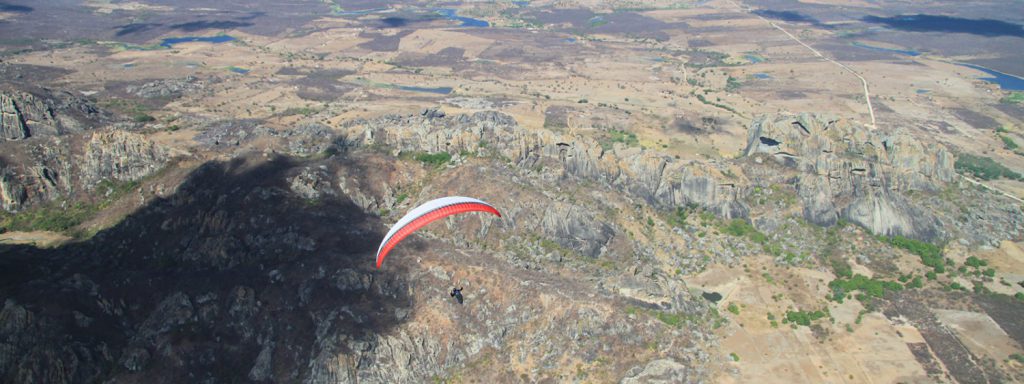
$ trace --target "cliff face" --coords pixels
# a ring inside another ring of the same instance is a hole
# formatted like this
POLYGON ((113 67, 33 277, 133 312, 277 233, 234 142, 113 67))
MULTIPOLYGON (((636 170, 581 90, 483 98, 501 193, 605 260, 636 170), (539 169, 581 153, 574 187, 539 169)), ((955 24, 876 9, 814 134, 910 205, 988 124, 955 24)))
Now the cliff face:
POLYGON ((101 180, 135 181, 158 170, 170 159, 167 149, 154 143, 144 135, 116 130, 103 130, 94 132, 51 137, 33 138, 25 141, 2 143, 0 147, 6 150, 7 163, 0 163, 0 207, 9 212, 14 212, 38 204, 42 204, 62 198, 67 199, 91 192, 101 180))
POLYGON ((936 218, 904 197, 908 191, 936 192, 954 180, 953 157, 944 147, 937 145, 924 145, 910 136, 897 130, 893 132, 871 131, 842 120, 811 114, 764 116, 754 121, 748 131, 748 144, 744 155, 759 161, 768 159, 795 171, 796 187, 803 206, 804 219, 822 225, 832 225, 840 218, 859 224, 877 234, 906 236, 924 239, 945 237, 936 218))
POLYGON ((57 92, 44 89, 37 91, 38 95, 20 90, 0 90, 0 137, 7 140, 18 140, 36 136, 54 136, 81 131, 92 128, 102 123, 108 117, 86 100, 66 92, 57 92))
POLYGON ((619 146, 613 151, 606 151, 594 140, 555 133, 547 130, 530 131, 523 128, 510 116, 496 112, 479 112, 472 115, 447 116, 426 111, 418 115, 401 116, 391 115, 371 120, 359 120, 347 123, 343 128, 344 136, 349 144, 360 146, 383 145, 403 151, 466 153, 497 156, 506 159, 519 168, 530 169, 547 166, 561 178, 598 182, 621 190, 658 207, 667 208, 696 203, 725 217, 745 217, 748 208, 739 202, 732 184, 720 182, 714 175, 719 174, 716 164, 680 161, 664 154, 619 146))

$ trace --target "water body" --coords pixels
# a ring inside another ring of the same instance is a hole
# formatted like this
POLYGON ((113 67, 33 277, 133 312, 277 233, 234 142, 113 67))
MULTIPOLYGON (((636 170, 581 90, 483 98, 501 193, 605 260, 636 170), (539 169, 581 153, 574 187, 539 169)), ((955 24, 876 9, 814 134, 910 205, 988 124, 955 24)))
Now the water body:
POLYGON ((234 37, 226 35, 217 35, 219 36, 199 37, 179 37, 163 39, 159 45, 168 48, 172 48, 174 44, 193 42, 207 42, 216 44, 236 40, 234 37))
POLYGON ((228 68, 231 72, 232 72, 240 74, 245 74, 249 73, 249 69, 238 67, 232 66, 228 68))
POLYGON ((852 45, 857 47, 862 48, 879 51, 895 53, 908 56, 918 56, 922 53, 912 50, 905 50, 874 46, 858 42, 853 42, 852 45))
POLYGON ((574 37, 571 37, 563 39, 564 42, 571 43, 576 43, 577 41, 578 40, 574 37))
POLYGON ((453 89, 452 87, 425 87, 409 86, 405 86, 397 85, 396 88, 407 91, 420 92, 439 94, 445 95, 450 94, 453 89))
POLYGON ((756 73, 752 76, 758 79, 771 79, 771 77, 769 74, 765 73, 756 73))
POLYGON ((917 89, 916 92, 918 94, 925 94, 930 92, 930 90, 924 89, 917 89))
POLYGON ((747 60, 754 64, 762 63, 766 61, 764 58, 756 55, 751 55, 749 54, 744 56, 747 60))
POLYGON ((453 20, 462 22, 461 27, 489 27, 490 25, 488 21, 466 17, 458 16, 455 9, 437 9, 434 11, 450 20, 453 20))
POLYGON ((1024 91, 1024 78, 1004 73, 980 66, 966 63, 957 63, 959 65, 975 69, 986 73, 994 77, 981 77, 982 80, 999 85, 1002 90, 1024 91))

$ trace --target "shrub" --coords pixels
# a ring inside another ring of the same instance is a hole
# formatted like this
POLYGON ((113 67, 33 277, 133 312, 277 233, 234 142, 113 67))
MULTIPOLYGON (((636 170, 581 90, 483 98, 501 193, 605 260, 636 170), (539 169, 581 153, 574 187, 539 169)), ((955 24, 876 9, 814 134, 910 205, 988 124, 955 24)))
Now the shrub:
POLYGON ((883 237, 881 240, 899 248, 904 249, 920 257, 923 264, 933 268, 936 273, 941 273, 945 272, 945 267, 941 252, 941 248, 935 245, 925 242, 903 237, 899 235, 887 238, 883 237))
POLYGON ((844 260, 837 257, 833 257, 830 261, 833 270, 836 276, 844 278, 849 278, 853 277, 852 267, 844 260))
POLYGON ((888 291, 899 291, 903 289, 902 285, 896 282, 870 278, 860 274, 856 274, 852 279, 837 279, 830 282, 829 285, 833 292, 832 300, 842 302, 844 296, 848 293, 856 291, 862 291, 867 296, 857 295, 858 300, 864 301, 872 297, 881 297, 888 291))
POLYGON ((767 236, 760 232, 750 224, 742 219, 732 219, 725 226, 719 229, 724 233, 739 237, 747 237, 756 243, 765 244, 768 240, 767 236))
POLYGON ((440 166, 448 163, 451 159, 451 155, 446 152, 440 152, 436 153, 421 153, 416 155, 415 159, 427 165, 440 166))
POLYGON ((727 310, 735 315, 739 315, 740 311, 738 306, 734 303, 730 303, 727 308, 727 310))
POLYGON ((154 117, 144 113, 139 112, 141 113, 136 113, 132 116, 132 120, 137 123, 146 123, 151 122, 156 120, 154 117))
POLYGON ((826 314, 822 311, 818 310, 818 311, 809 312, 799 311, 787 311, 785 318, 789 323, 795 324, 803 326, 810 326, 812 321, 817 320, 826 316, 826 314))
POLYGON ((1016 149, 1020 147, 1009 137, 1004 135, 999 135, 1000 139, 1002 140, 1004 144, 1004 148, 1011 151, 1016 149))
POLYGON ((993 180, 1001 177, 1016 180, 1022 180, 1022 176, 1000 164, 988 157, 976 156, 968 154, 961 154, 957 159, 954 165, 957 171, 971 174, 983 180, 993 180))
POLYGON ((987 266, 987 261, 978 258, 974 256, 969 256, 965 261, 965 265, 971 267, 978 268, 983 266, 987 266))

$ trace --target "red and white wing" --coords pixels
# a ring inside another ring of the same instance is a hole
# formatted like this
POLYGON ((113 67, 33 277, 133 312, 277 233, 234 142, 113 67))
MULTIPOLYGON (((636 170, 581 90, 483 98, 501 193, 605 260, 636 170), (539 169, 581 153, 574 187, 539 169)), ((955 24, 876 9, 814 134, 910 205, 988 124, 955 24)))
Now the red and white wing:
POLYGON ((389 231, 380 245, 376 257, 376 265, 379 269, 387 254, 401 241, 415 231, 432 222, 451 215, 475 211, 488 212, 500 217, 502 216, 493 206, 481 200, 465 197, 454 196, 441 198, 429 201, 415 208, 399 220, 389 231))

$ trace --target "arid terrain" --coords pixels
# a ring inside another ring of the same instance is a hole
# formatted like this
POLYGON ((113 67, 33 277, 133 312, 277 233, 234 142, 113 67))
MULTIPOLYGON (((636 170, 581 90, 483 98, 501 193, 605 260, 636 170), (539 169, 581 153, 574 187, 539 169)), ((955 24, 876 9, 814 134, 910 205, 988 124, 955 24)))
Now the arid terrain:
POLYGON ((471 2, 334 0, 221 2, 154 0, 0 1, 0 383, 424 382, 995 383, 1024 381, 1024 105, 1024 4, 1015 1, 777 0, 551 0, 471 2), (425 227, 396 248, 381 269, 373 265, 375 249, 391 225, 419 203, 449 195, 473 196, 494 204, 503 216, 459 215, 425 227), (447 292, 465 286, 463 306, 447 292))

